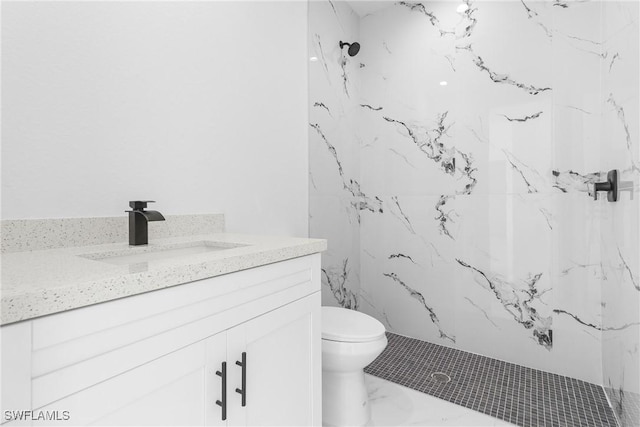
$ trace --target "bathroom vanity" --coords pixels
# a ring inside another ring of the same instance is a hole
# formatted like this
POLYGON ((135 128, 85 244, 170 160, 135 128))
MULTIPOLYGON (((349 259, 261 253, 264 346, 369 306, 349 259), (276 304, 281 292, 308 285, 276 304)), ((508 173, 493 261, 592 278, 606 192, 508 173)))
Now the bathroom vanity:
POLYGON ((138 251, 121 244, 74 247, 5 254, 3 259, 2 368, 2 412, 4 425, 237 425, 321 425, 320 253, 327 245, 323 240, 217 234, 164 239, 138 251), (7 421, 26 409, 35 411, 26 421, 7 421), (188 249, 216 244, 221 250, 188 249), (37 417, 48 417, 57 422, 37 421, 37 417), (28 279, 18 279, 20 270, 28 279))

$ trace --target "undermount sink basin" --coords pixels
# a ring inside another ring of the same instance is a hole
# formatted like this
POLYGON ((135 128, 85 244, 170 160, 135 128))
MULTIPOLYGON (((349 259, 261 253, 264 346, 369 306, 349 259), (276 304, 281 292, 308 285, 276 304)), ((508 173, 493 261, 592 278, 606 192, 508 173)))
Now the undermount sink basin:
POLYGON ((127 251, 87 254, 81 255, 82 257, 115 265, 129 265, 143 263, 147 263, 153 261, 165 260, 212 252, 216 252, 240 247, 246 245, 222 242, 201 241, 178 245, 149 247, 132 247, 127 251))

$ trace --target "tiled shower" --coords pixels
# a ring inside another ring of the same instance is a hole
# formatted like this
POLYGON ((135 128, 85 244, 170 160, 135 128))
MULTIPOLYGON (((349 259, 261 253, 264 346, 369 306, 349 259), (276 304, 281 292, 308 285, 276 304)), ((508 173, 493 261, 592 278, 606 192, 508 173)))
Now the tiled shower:
POLYGON ((501 1, 357 2, 317 0, 309 3, 310 169, 310 236, 329 238, 330 246, 323 258, 323 303, 359 310, 374 316, 395 334, 602 386, 621 426, 639 425, 638 400, 640 389, 640 241, 639 40, 640 7, 637 1, 501 1), (620 171, 620 200, 610 203, 603 192, 594 201, 592 184, 604 181, 612 168, 620 171), (360 42, 361 50, 353 57, 338 42, 360 42))

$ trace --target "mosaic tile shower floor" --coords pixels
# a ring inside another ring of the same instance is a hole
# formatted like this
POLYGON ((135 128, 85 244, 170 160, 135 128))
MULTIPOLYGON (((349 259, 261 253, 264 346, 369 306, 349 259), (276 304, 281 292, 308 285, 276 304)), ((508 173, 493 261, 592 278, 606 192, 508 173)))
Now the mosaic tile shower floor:
POLYGON ((545 372, 474 354, 394 334, 387 333, 389 344, 381 355, 365 369, 366 373, 413 389, 522 427, 617 427, 615 417, 600 386, 571 378, 545 372), (450 377, 449 383, 434 379, 432 373, 444 373, 450 377))

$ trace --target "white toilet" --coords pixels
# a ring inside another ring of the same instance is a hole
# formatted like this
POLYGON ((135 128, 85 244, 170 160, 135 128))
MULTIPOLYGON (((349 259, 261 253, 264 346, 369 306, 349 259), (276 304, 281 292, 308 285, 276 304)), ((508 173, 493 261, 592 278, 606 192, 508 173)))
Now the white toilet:
POLYGON ((363 426, 367 424, 371 415, 364 379, 363 369, 375 359, 383 351, 387 344, 384 325, 377 320, 363 313, 343 308, 329 307, 322 307, 322 407, 323 425, 332 426, 363 426))

